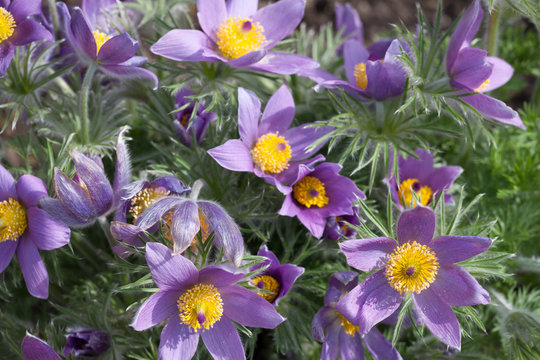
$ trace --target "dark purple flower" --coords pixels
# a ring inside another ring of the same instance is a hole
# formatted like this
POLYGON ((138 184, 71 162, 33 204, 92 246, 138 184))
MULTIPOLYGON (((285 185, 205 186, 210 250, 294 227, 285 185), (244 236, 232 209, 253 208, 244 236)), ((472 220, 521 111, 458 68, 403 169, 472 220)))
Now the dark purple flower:
POLYGON ((500 58, 488 56, 486 50, 469 47, 483 20, 483 11, 479 0, 475 0, 465 13, 456 27, 448 44, 446 55, 446 67, 451 86, 456 89, 462 89, 462 93, 478 93, 474 95, 459 98, 474 108, 485 117, 506 124, 513 125, 525 129, 518 113, 502 102, 483 93, 493 90, 505 84, 513 75, 513 67, 500 58))
POLYGON ((0 230, 0 274, 7 267, 16 251, 18 261, 24 277, 28 291, 32 296, 44 299, 48 297, 49 280, 47 271, 38 250, 51 250, 59 248, 67 244, 70 239, 70 229, 64 224, 56 220, 46 212, 37 206, 39 199, 48 196, 46 186, 42 180, 32 175, 22 175, 16 183, 13 177, 4 167, 0 165, 0 221, 1 225, 0 230))
POLYGON ((342 360, 360 360, 364 359, 364 355, 363 342, 372 356, 377 360, 402 360, 401 356, 388 340, 375 328, 362 337, 359 332, 359 328, 346 319, 336 308, 336 304, 350 291, 358 284, 358 274, 351 271, 346 271, 333 274, 330 279, 329 286, 324 299, 324 306, 318 311, 313 320, 312 325, 312 335, 318 341, 323 343, 321 354, 321 360, 336 360, 340 352, 342 360))
POLYGON ((205 106, 199 103, 197 109, 196 114, 193 114, 195 105, 189 97, 195 95, 192 91, 184 87, 177 92, 175 102, 175 106, 182 109, 176 113, 176 117, 177 121, 174 122, 174 127, 179 140, 188 147, 191 147, 192 143, 192 139, 195 139, 196 144, 200 144, 202 141, 209 123, 217 118, 217 114, 212 112, 207 112, 205 106))
MULTIPOLYGON (((363 42, 364 37, 363 26, 359 15, 357 11, 352 7, 350 3, 343 4, 336 2, 335 5, 335 14, 336 18, 335 23, 337 31, 342 30, 342 37, 349 39, 354 39, 358 41, 363 42)), ((340 45, 337 51, 338 56, 341 56, 343 52, 343 45, 340 45)))
POLYGON ((463 261, 487 250, 492 243, 491 239, 473 236, 461 236, 445 235, 433 238, 435 227, 435 215, 430 208, 419 206, 404 211, 399 218, 397 229, 398 244, 394 239, 384 237, 367 239, 349 240, 340 244, 341 250, 345 255, 350 266, 363 271, 370 271, 381 269, 350 291, 337 305, 338 311, 353 324, 359 327, 360 333, 366 334, 378 323, 388 317, 398 309, 407 293, 411 295, 417 312, 420 319, 436 337, 449 346, 460 348, 461 344, 460 327, 451 306, 467 306, 490 303, 489 294, 467 271, 454 263, 463 261))
POLYGON ((291 264, 286 264, 282 265, 273 252, 268 249, 266 245, 258 251, 257 255, 262 256, 268 259, 250 268, 251 272, 266 266, 268 268, 257 274, 255 278, 251 279, 253 285, 265 291, 257 291, 258 294, 269 302, 277 306, 280 299, 285 296, 299 276, 304 273, 304 268, 291 264))
POLYGON ((67 357, 71 354, 78 357, 96 357, 106 352, 110 346, 110 337, 108 333, 104 331, 95 329, 82 329, 80 330, 72 331, 66 335, 66 345, 63 351, 63 356, 67 357))
POLYGON ((230 0, 226 4, 225 0, 197 0, 198 18, 203 31, 176 29, 168 32, 151 47, 152 53, 177 61, 187 61, 224 62, 231 66, 281 74, 295 74, 304 69, 315 68, 320 65, 310 58, 296 54, 268 51, 289 34, 297 27, 303 17, 305 5, 305 0, 281 0, 258 10, 258 0, 230 0))
POLYGON ((291 184, 296 178, 300 164, 313 163, 324 159, 321 155, 311 160, 306 160, 322 147, 327 141, 322 142, 312 149, 308 149, 316 140, 331 132, 333 128, 329 126, 319 127, 310 127, 311 123, 288 129, 294 117, 295 109, 293 96, 284 84, 269 100, 261 117, 261 104, 255 93, 239 87, 238 94, 239 107, 238 114, 240 139, 229 140, 225 144, 209 150, 208 153, 224 168, 234 171, 250 172, 276 186, 284 195, 291 191, 291 184))
POLYGON ((61 360, 60 356, 44 341, 34 336, 27 333, 21 344, 21 349, 25 360, 61 360))
POLYGON ((275 307, 255 293, 235 284, 244 275, 230 273, 220 268, 212 266, 197 270, 192 262, 180 255, 173 256, 169 248, 159 243, 146 243, 146 257, 152 276, 159 290, 144 302, 138 311, 131 325, 139 332, 168 320, 161 334, 159 349, 159 359, 191 359, 195 353, 200 336, 211 355, 216 359, 245 360, 244 352, 240 338, 232 322, 233 321, 249 327, 274 328, 285 319, 276 312, 275 307))
POLYGON ((297 177, 293 183, 292 190, 286 197, 278 214, 292 217, 296 216, 309 230, 314 237, 321 238, 326 225, 327 218, 332 216, 353 215, 353 209, 352 204, 358 199, 365 199, 365 194, 359 190, 352 180, 338 174, 341 169, 340 165, 332 163, 322 163, 314 168, 303 165, 300 166, 297 177))
MULTIPOLYGON (((383 180, 388 186, 394 203, 402 209, 416 206, 417 202, 413 191, 419 199, 422 205, 428 205, 443 189, 446 193, 450 187, 458 176, 462 173, 463 169, 458 166, 443 166, 435 169, 433 165, 433 154, 426 150, 419 148, 415 150, 418 159, 410 155, 406 160, 400 155, 398 159, 398 173, 400 183, 398 187, 392 168, 389 169, 388 177, 383 180)), ((444 193, 444 200, 446 204, 453 205, 453 200, 450 194, 444 193)))
POLYGON ((53 40, 51 33, 42 25, 27 17, 41 14, 41 0, 0 0, 0 77, 4 76, 15 52, 15 46, 22 46, 35 41, 44 40, 53 40))
POLYGON ((353 215, 332 216, 328 218, 324 232, 323 237, 333 241, 338 240, 343 237, 348 238, 352 238, 356 235, 356 231, 348 225, 348 224, 359 226, 360 224, 360 220, 364 221, 358 213, 358 207, 353 205, 353 215))

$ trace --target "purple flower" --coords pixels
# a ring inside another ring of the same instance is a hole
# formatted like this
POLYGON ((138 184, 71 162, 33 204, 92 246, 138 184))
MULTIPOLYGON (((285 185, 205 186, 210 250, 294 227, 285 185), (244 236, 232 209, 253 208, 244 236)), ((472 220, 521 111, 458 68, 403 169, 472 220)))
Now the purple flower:
POLYGON ((338 311, 353 324, 357 326, 362 334, 367 334, 373 326, 388 317, 399 308, 405 295, 411 295, 420 319, 436 337, 449 346, 461 348, 460 327, 451 306, 467 306, 490 303, 489 294, 466 270, 456 264, 487 250, 492 243, 491 239, 473 236, 461 236, 445 235, 433 238, 435 227, 435 215, 430 208, 419 206, 415 208, 404 211, 398 221, 397 232, 398 243, 393 239, 385 237, 344 241, 340 244, 341 250, 345 255, 350 266, 363 271, 370 271, 381 269, 350 291, 337 305, 338 311))
POLYGON ((341 169, 340 165, 332 163, 323 163, 313 168, 301 164, 296 180, 293 183, 292 192, 286 195, 284 202, 279 212, 280 215, 288 216, 292 217, 296 216, 309 230, 314 237, 321 238, 326 225, 327 218, 332 216, 353 215, 353 209, 352 204, 358 199, 365 199, 365 194, 357 188, 353 181, 345 177, 338 174, 341 169))
MULTIPOLYGON (((363 25, 361 21, 360 17, 357 11, 352 7, 350 3, 343 4, 336 2, 335 5, 335 17, 336 31, 343 30, 342 35, 343 38, 353 39, 362 42, 364 38, 363 25)), ((337 51, 338 56, 342 56, 343 50, 343 45, 340 45, 337 51)))
POLYGON ((18 261, 24 277, 28 291, 32 296, 44 299, 48 297, 49 280, 47 271, 38 250, 51 250, 59 248, 67 244, 70 239, 70 229, 62 223, 56 220, 37 206, 39 199, 48 196, 46 186, 42 180, 32 175, 22 175, 16 183, 13 177, 4 167, 0 165, 0 221, 1 225, 0 230, 0 274, 7 267, 16 251, 18 261))
POLYGON ((364 358, 364 351, 362 342, 364 342, 368 350, 373 357, 378 360, 398 360, 403 359, 393 346, 378 330, 374 328, 362 337, 359 332, 359 328, 346 319, 336 308, 336 304, 350 291, 358 284, 358 275, 354 272, 348 271, 333 274, 330 279, 329 286, 324 299, 324 306, 318 311, 313 320, 312 325, 312 335, 318 341, 323 343, 321 355, 321 360, 333 360, 337 359, 339 351, 342 360, 358 360, 364 358))
POLYGON ((500 58, 488 56, 486 50, 469 47, 479 28, 483 17, 483 11, 479 0, 475 0, 465 13, 456 27, 448 44, 446 55, 446 67, 451 86, 456 89, 462 89, 461 93, 477 93, 474 95, 466 96, 459 98, 474 108, 485 117, 506 124, 513 125, 525 129, 518 113, 502 102, 483 93, 493 90, 505 84, 513 75, 513 67, 500 58))
POLYGON ((63 352, 63 356, 67 357, 71 354, 78 357, 96 357, 106 352, 110 346, 110 337, 107 332, 95 329, 80 329, 82 330, 72 331, 66 336, 67 343, 63 352))
POLYGON ((329 133, 334 128, 327 126, 319 128, 303 125, 289 129, 295 113, 294 101, 290 92, 284 84, 269 100, 259 122, 261 104, 256 95, 250 91, 239 87, 238 94, 239 105, 238 114, 240 139, 229 140, 225 144, 209 150, 208 153, 224 168, 234 171, 250 172, 276 186, 284 195, 291 191, 290 183, 295 180, 300 165, 304 163, 312 163, 324 159, 321 155, 309 161, 306 160, 322 147, 327 141, 322 142, 312 149, 307 148, 319 138, 329 133))
POLYGON ((268 249, 266 245, 258 251, 257 255, 262 256, 268 259, 250 268, 251 272, 266 266, 268 268, 257 274, 255 278, 251 279, 253 285, 265 291, 257 291, 258 294, 269 302, 277 306, 280 299, 286 295, 298 277, 304 273, 304 268, 291 264, 286 264, 282 265, 273 252, 268 249))
POLYGON ((200 144, 204 137, 207 128, 210 122, 215 120, 217 117, 216 113, 206 111, 206 107, 199 103, 195 114, 193 114, 195 105, 189 97, 195 95, 192 91, 186 88, 182 88, 176 93, 175 106, 178 108, 184 108, 176 113, 176 120, 173 124, 174 127, 179 140, 188 147, 191 147, 192 143, 192 138, 196 140, 196 144, 200 144))
POLYGON ((26 334, 22 342, 21 347, 22 352, 25 360, 61 360, 60 356, 44 341, 30 334, 26 334))
POLYGON ((131 325, 139 332, 168 320, 161 334, 158 359, 191 359, 195 353, 200 336, 213 358, 235 360, 246 359, 240 338, 232 322, 233 321, 249 327, 274 328, 284 320, 271 304, 255 293, 235 284, 242 278, 242 274, 233 274, 215 266, 207 267, 199 271, 192 262, 180 255, 172 256, 170 249, 160 243, 146 243, 146 257, 152 276, 159 290, 144 302, 138 311, 131 325))
POLYGON ((268 51, 295 29, 303 17, 305 5, 305 0, 282 0, 276 3, 257 10, 258 0, 230 0, 226 4, 225 0, 197 0, 198 19, 203 31, 176 29, 168 32, 151 47, 152 53, 177 61, 191 61, 224 62, 231 66, 281 74, 295 74, 304 69, 315 68, 320 65, 310 58, 296 54, 268 51))
POLYGON ((358 207, 353 205, 353 214, 351 215, 334 216, 328 217, 325 229, 322 237, 332 240, 338 240, 342 237, 349 238, 353 238, 356 234, 355 230, 349 226, 349 224, 359 226, 360 224, 360 220, 364 221, 358 213, 358 207))
MULTIPOLYGON (((418 159, 410 155, 406 160, 400 155, 398 159, 398 172, 400 184, 397 183, 391 167, 388 176, 384 181, 388 186, 393 200, 401 209, 415 207, 417 203, 416 199, 413 194, 414 192, 423 206, 428 205, 442 190, 447 191, 458 176, 462 173, 463 169, 458 166, 444 166, 434 169, 433 162, 433 154, 426 150, 417 148, 415 152, 418 157, 418 159)), ((444 193, 444 200, 446 204, 453 205, 453 200, 450 194, 444 193)))
POLYGON ((120 203, 120 189, 129 183, 131 176, 131 165, 127 148, 124 137, 124 132, 128 130, 126 126, 119 133, 116 149, 117 159, 113 187, 107 178, 100 158, 87 156, 73 149, 70 154, 76 169, 75 177, 71 178, 55 167, 54 187, 58 199, 45 198, 40 201, 40 207, 59 220, 73 228, 82 228, 93 224, 98 217, 106 215, 118 207, 120 203))
POLYGON ((41 0, 0 0, 0 77, 4 76, 14 55, 16 46, 22 46, 34 41, 45 40, 53 40, 52 35, 46 28, 34 20, 27 17, 41 14, 41 0))

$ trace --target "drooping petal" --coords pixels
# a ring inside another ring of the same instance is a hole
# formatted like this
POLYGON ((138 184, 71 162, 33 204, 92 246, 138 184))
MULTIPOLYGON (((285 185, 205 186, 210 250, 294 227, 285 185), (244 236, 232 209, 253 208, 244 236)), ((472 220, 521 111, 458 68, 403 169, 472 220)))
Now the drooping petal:
POLYGON ((310 71, 319 67, 319 63, 308 57, 301 55, 289 53, 275 52, 267 52, 266 56, 256 63, 247 66, 247 68, 258 71, 285 75, 296 74, 303 76, 308 76, 312 73, 310 71))
POLYGON ((247 18, 253 15, 257 11, 258 5, 258 0, 229 0, 227 3, 227 7, 228 17, 236 17, 247 18))
POLYGON ((238 88, 238 127, 241 139, 248 148, 254 146, 257 139, 257 135, 258 121, 260 116, 261 106, 260 100, 258 98, 252 91, 241 88, 238 88))
POLYGON ((387 258, 393 251, 397 245, 396 241, 390 238, 380 237, 381 238, 376 238, 352 240, 345 241, 339 244, 341 250, 345 256, 349 265, 354 268, 364 271, 371 271, 385 266, 387 258))
POLYGON ((138 49, 138 42, 133 39, 127 32, 113 37, 105 42, 99 51, 97 58, 98 61, 103 64, 119 64, 128 60, 134 56, 138 49))
POLYGON ((27 333, 22 342, 21 347, 22 352, 25 360, 61 360, 60 356, 44 341, 32 335, 27 333))
POLYGON ((271 48, 288 35, 296 28, 304 16, 305 0, 282 0, 278 2, 264 7, 258 10, 253 16, 253 21, 260 23, 263 28, 267 43, 265 45, 266 48, 271 48))
POLYGON ((270 132, 278 132, 282 134, 288 129, 294 117, 295 109, 294 100, 290 91, 286 85, 282 85, 271 97, 268 101, 263 113, 257 136, 261 136, 270 132))
POLYGON ((38 298, 45 299, 48 297, 49 280, 47 271, 36 246, 33 241, 24 234, 19 241, 19 245, 17 248, 17 256, 26 284, 28 290, 31 295, 38 298))
POLYGON ((12 44, 18 46, 22 46, 30 43, 35 41, 46 40, 53 40, 51 33, 42 25, 35 21, 31 19, 26 19, 21 22, 17 24, 15 30, 13 34, 9 39, 12 44))
POLYGON ((28 227, 25 236, 29 237, 40 250, 51 250, 59 248, 67 244, 70 239, 70 228, 63 223, 55 219, 45 211, 36 207, 27 208, 28 227))
POLYGON ((186 199, 178 197, 174 197, 164 197, 158 200, 147 208, 137 219, 134 224, 135 225, 145 230, 149 229, 161 221, 162 217, 168 212, 183 203, 186 199))
POLYGON ((181 323, 178 316, 172 316, 163 329, 161 334, 158 355, 158 360, 168 360, 172 359, 187 360, 192 359, 197 349, 200 333, 194 332, 192 328, 186 325, 181 323))
POLYGON ((209 38, 210 37, 215 43, 217 40, 216 34, 219 28, 228 16, 227 11, 226 5, 224 0, 197 0, 197 14, 200 26, 209 38))
POLYGON ((487 250, 492 245, 492 240, 488 238, 473 236, 466 236, 444 235, 433 239, 433 240, 429 245, 432 250, 436 253, 440 264, 445 264, 454 263, 466 260, 487 250))
POLYGON ((18 244, 18 242, 16 241, 8 241, 10 240, 6 241, 0 242, 0 273, 2 273, 7 266, 8 266, 12 259, 18 244))
POLYGON ((297 161, 307 159, 314 154, 330 140, 329 138, 321 142, 315 147, 311 149, 308 149, 315 141, 331 132, 335 129, 330 126, 316 127, 311 124, 306 124, 287 130, 284 135, 284 136, 291 147, 292 152, 291 157, 291 161, 297 161))
POLYGON ((234 171, 253 172, 253 160, 250 152, 245 143, 240 140, 233 139, 226 142, 226 143, 215 148, 208 150, 208 154, 223 167, 229 170, 234 171))
POLYGON ((19 200, 23 203, 26 208, 35 207, 37 203, 40 198, 48 196, 46 186, 42 180, 32 175, 26 174, 18 179, 16 186, 17 193, 19 200))
POLYGON ((435 282, 430 287, 443 301, 452 306, 469 306, 483 304, 488 304, 490 301, 490 297, 487 291, 480 285, 476 279, 469 274, 466 270, 459 266, 452 264, 447 264, 440 267, 435 282))
POLYGON ((217 266, 208 266, 200 270, 199 274, 198 283, 207 284, 211 284, 218 288, 225 287, 235 283, 242 279, 244 273, 232 273, 224 269, 217 266))
POLYGON ((177 315, 178 313, 177 302, 179 298, 179 291, 159 291, 148 298, 139 308, 131 324, 134 329, 138 331, 141 331, 157 325, 166 319, 172 316, 174 320, 180 323, 179 317, 172 315, 177 315))
POLYGON ((352 336, 346 333, 342 327, 339 333, 339 340, 340 356, 341 360, 364 360, 364 351, 362 343, 362 339, 359 333, 355 332, 352 336))
POLYGON ((508 63, 500 58, 487 56, 487 61, 493 65, 492 73, 486 86, 481 89, 481 92, 488 92, 497 88, 507 83, 511 78, 513 74, 514 70, 512 66, 508 63))
POLYGON ((13 177, 10 172, 5 169, 1 164, 0 166, 0 201, 4 201, 12 198, 16 200, 18 199, 17 194, 15 182, 13 177))
POLYGON ((419 206, 412 209, 404 211, 399 218, 397 228, 397 236, 400 244, 404 244, 408 242, 416 242, 421 245, 427 244, 432 241, 435 228, 435 214, 430 208, 419 206))
MULTIPOLYGON (((71 214, 82 222, 91 222, 98 215, 89 195, 83 187, 66 176, 63 172, 58 169, 55 169, 54 185, 57 196, 64 209, 68 209, 68 213, 71 214)), ((44 209, 44 198, 40 203, 44 209)), ((52 212, 51 214, 55 216, 56 211, 52 212)))
POLYGON ((483 94, 474 94, 476 95, 467 96, 460 98, 465 102, 474 108, 485 117, 502 123, 512 125, 524 129, 526 129, 518 113, 508 106, 503 102, 499 100, 483 94))
MULTIPOLYGON (((116 160, 113 187, 114 196, 113 201, 113 207, 117 207, 119 205, 121 198, 121 190, 130 183, 132 170, 130 157, 128 147, 126 143, 125 134, 129 129, 129 127, 125 126, 120 129, 117 140, 116 149, 116 160)), ((137 193, 130 196, 131 197, 137 193)))
POLYGON ((174 242, 174 249, 173 251, 175 255, 184 252, 193 242, 193 241, 200 229, 200 223, 197 204, 193 201, 187 200, 179 205, 174 212, 172 218, 171 234, 174 242))
POLYGON ((85 227, 89 225, 96 220, 94 218, 81 218, 77 216, 64 207, 60 201, 56 199, 50 198, 42 198, 39 202, 39 207, 56 219, 72 228, 76 229, 85 227))
POLYGON ((176 29, 170 31, 160 38, 156 43, 152 45, 150 49, 152 53, 162 56, 166 58, 178 61, 217 61, 215 53, 212 49, 212 43, 209 37, 201 31, 195 30, 182 30, 176 29), (214 53, 213 57, 204 54, 206 52, 214 53))
POLYGON ((180 255, 172 256, 171 250, 161 243, 149 242, 146 246, 146 252, 145 256, 153 278, 158 287, 162 290, 182 290, 187 288, 194 284, 197 280, 198 275, 198 271, 192 262, 180 255))
POLYGON ((363 339, 366 346, 368 350, 375 360, 403 360, 400 354, 384 336, 374 327, 369 333, 365 335, 363 339))
POLYGON ((14 54, 15 48, 15 47, 11 42, 5 41, 4 42, 0 44, 0 77, 4 76, 10 64, 14 54))
POLYGON ((239 360, 245 360, 245 353, 237 331, 231 321, 226 317, 222 317, 220 321, 216 322, 213 326, 213 328, 202 333, 202 338, 207 349, 215 360, 228 360, 232 359, 239 360))
POLYGON ((324 331, 337 319, 337 313, 335 309, 329 306, 325 306, 318 311, 315 315, 313 319, 311 327, 312 333, 313 338, 319 342, 323 342, 325 337, 324 331))

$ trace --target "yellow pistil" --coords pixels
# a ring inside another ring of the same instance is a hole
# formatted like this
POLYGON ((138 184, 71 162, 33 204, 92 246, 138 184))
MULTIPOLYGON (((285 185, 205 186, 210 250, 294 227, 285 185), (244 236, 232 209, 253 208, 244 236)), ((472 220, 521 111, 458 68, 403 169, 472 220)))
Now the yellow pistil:
POLYGON ((255 147, 250 151, 254 162, 262 171, 274 174, 279 174, 288 168, 290 160, 292 156, 292 150, 288 143, 283 136, 279 136, 279 133, 269 133, 260 137, 257 141, 255 147))
POLYGON ((420 200, 421 204, 425 206, 429 203, 431 199, 433 194, 433 190, 427 185, 421 186, 417 179, 411 178, 412 179, 407 179, 402 182, 398 190, 398 196, 401 203, 404 207, 409 208, 415 207, 417 204, 416 199, 413 195, 413 191, 420 200))
POLYGON ((482 84, 475 89, 474 88, 474 92, 480 93, 478 92, 480 92, 486 87, 487 87, 490 81, 489 79, 486 79, 482 84))
POLYGON ((223 301, 216 287, 209 284, 196 284, 180 296, 177 305, 180 312, 179 316, 182 323, 191 327, 196 333, 201 327, 203 332, 213 327, 214 323, 220 320, 223 314, 223 301))
POLYGON ((427 245, 421 245, 416 242, 409 242, 395 249, 388 261, 385 268, 385 275, 390 285, 402 294, 419 293, 428 288, 435 280, 439 267, 438 259, 433 251, 427 245))
POLYGON ((96 55, 98 54, 101 48, 110 38, 108 35, 98 30, 93 31, 93 33, 96 44, 96 55))
POLYGON ((257 22, 253 22, 251 18, 229 18, 224 21, 217 32, 217 44, 223 55, 229 59, 236 59, 246 54, 259 49, 266 39, 263 34, 264 30, 262 26, 257 22))
POLYGON ((366 64, 362 62, 354 66, 354 74, 356 81, 356 85, 362 89, 365 90, 367 86, 368 78, 367 80, 366 68, 366 64))
POLYGON ((337 315, 341 322, 341 324, 344 328, 344 332, 348 335, 352 336, 356 335, 354 334, 359 331, 359 327, 354 325, 348 320, 340 313, 336 310, 337 315))
POLYGON ((11 13, 4 8, 0 6, 0 43, 1 43, 12 36, 16 27, 16 23, 11 13))
POLYGON ((278 281, 274 277, 267 275, 263 275, 252 279, 252 283, 257 287, 263 290, 258 290, 256 293, 265 299, 269 302, 273 302, 278 295, 280 290, 280 285, 278 281))
POLYGON ((301 204, 309 208, 313 205, 321 208, 327 205, 330 199, 326 195, 325 186, 320 180, 315 177, 311 176, 306 176, 293 186, 293 197, 301 204))
POLYGON ((16 241, 24 232, 28 226, 26 210, 19 202, 11 198, 7 200, 0 202, 0 242, 8 240, 16 241))
POLYGON ((140 191, 131 199, 129 212, 133 217, 133 221, 137 220, 141 213, 145 211, 145 210, 159 199, 169 194, 171 192, 159 186, 158 188, 145 188, 140 191))

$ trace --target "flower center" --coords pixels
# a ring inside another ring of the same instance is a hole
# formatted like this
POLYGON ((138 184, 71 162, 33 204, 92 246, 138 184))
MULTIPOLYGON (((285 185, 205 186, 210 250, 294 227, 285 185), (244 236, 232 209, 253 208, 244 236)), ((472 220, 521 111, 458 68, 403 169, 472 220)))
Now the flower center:
POLYGON ((401 293, 419 293, 428 288, 433 283, 438 272, 439 266, 438 259, 433 251, 427 245, 421 245, 416 242, 409 242, 395 249, 388 261, 385 268, 385 275, 390 285, 401 293))
POLYGON ((190 118, 190 114, 185 114, 183 115, 182 116, 180 122, 184 128, 186 128, 188 124, 188 122, 190 118))
POLYGON ((340 313, 336 310, 336 312, 341 322, 341 324, 344 328, 344 330, 347 335, 354 336, 357 331, 359 331, 359 327, 354 325, 348 320, 340 313))
POLYGON ((367 86, 367 81, 366 66, 363 62, 356 65, 355 64, 354 70, 354 74, 356 81, 356 85, 362 89, 365 90, 367 86))
POLYGON ((486 79, 482 84, 475 89, 474 88, 474 92, 478 92, 476 93, 482 92, 483 89, 488 86, 488 85, 490 81, 489 79, 486 79))
POLYGON ((13 35, 16 25, 16 23, 11 13, 4 8, 0 6, 0 43, 9 38, 13 35))
POLYGON ((261 290, 258 290, 256 293, 265 299, 269 302, 273 302, 278 295, 279 294, 280 286, 279 282, 273 277, 268 275, 263 275, 252 279, 252 283, 261 290))
POLYGON ((7 200, 0 202, 0 242, 8 240, 16 241, 24 232, 28 225, 26 212, 23 206, 17 201, 11 198, 7 200))
POLYGON ((108 35, 98 30, 93 31, 93 33, 96 44, 96 55, 98 54, 101 48, 110 38, 108 35))
POLYGON ((217 44, 223 55, 229 59, 236 59, 250 52, 258 50, 266 39, 263 33, 264 29, 258 22, 254 22, 250 19, 246 18, 243 19, 238 17, 239 18, 229 18, 224 21, 217 32, 217 44))
POLYGON ((278 133, 268 133, 259 138, 255 146, 251 151, 252 157, 256 165, 263 171, 268 173, 277 174, 282 172, 288 168, 292 153, 291 148, 283 136, 278 136, 278 133))
POLYGON ((129 212, 133 217, 133 221, 137 220, 141 213, 145 211, 145 210, 159 199, 169 194, 169 191, 162 187, 156 188, 145 188, 140 191, 131 199, 129 212))
POLYGON ((310 176, 306 176, 293 186, 293 197, 301 204, 309 208, 314 205, 320 208, 328 204, 329 199, 326 195, 325 186, 320 180, 315 177, 310 176))
POLYGON ((179 315, 182 323, 188 325, 196 331, 202 328, 203 332, 213 327, 214 323, 221 319, 223 312, 223 302, 219 292, 215 286, 208 284, 196 284, 179 297, 177 304, 180 313, 179 315))
POLYGON ((417 179, 411 178, 412 179, 407 179, 402 182, 399 187, 398 194, 399 200, 404 207, 411 208, 417 205, 416 199, 413 195, 413 192, 420 200, 421 204, 425 206, 429 203, 432 197, 433 193, 432 189, 428 185, 421 186, 417 179))

